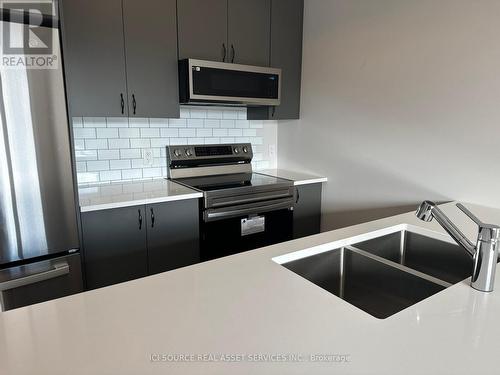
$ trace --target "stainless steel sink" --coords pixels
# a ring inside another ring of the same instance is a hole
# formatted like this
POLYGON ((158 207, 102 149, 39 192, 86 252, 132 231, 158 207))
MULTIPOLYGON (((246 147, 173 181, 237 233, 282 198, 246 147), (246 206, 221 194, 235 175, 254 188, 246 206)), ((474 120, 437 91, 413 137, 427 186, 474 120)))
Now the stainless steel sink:
POLYGON ((341 248, 281 264, 285 267, 313 283, 377 318, 384 319, 446 288, 445 287, 380 261, 346 248, 341 248))
POLYGON ((471 276, 473 266, 471 257, 461 248, 457 245, 442 241, 406 230, 402 230, 394 233, 353 244, 352 246, 396 263, 421 272, 451 284, 461 281, 471 276))

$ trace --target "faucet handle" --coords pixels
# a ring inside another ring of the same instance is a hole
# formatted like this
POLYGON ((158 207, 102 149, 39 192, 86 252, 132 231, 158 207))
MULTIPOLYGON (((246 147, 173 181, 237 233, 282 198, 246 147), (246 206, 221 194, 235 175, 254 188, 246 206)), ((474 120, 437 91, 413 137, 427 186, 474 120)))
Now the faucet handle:
POLYGON ((473 221, 478 225, 479 229, 478 239, 484 241, 497 241, 500 237, 500 226, 492 224, 487 224, 483 222, 478 218, 469 210, 463 205, 464 204, 459 203, 455 205, 463 212, 473 221))
POLYGON ((480 227, 484 227, 485 225, 485 223, 484 223, 478 218, 469 210, 462 204, 461 203, 457 203, 456 206, 464 213, 473 221, 480 227))

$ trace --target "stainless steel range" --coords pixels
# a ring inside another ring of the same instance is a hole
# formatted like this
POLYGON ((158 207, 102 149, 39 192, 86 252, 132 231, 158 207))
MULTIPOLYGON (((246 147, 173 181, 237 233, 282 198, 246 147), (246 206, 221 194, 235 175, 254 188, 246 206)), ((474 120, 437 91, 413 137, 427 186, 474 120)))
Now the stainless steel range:
POLYGON ((179 183, 202 192, 204 196, 200 214, 201 242, 202 260, 212 259, 292 239, 293 229, 293 210, 295 191, 292 181, 269 176, 253 172, 251 162, 253 155, 251 144, 245 143, 236 144, 167 146, 167 155, 168 177, 179 183))

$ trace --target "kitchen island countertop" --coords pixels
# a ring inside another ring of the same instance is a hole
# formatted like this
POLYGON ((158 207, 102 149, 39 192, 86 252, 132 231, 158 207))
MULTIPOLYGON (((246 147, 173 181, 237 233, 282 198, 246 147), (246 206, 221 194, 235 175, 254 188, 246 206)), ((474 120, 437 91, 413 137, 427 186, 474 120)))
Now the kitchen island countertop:
MULTIPOLYGON (((445 235, 439 224, 420 222, 413 212, 323 233, 188 267, 7 312, 0 314, 0 374, 27 374, 289 374, 492 374, 498 372, 498 344, 500 336, 500 277, 496 278, 495 292, 483 293, 470 288, 468 279, 456 284, 386 319, 377 319, 307 281, 276 263, 273 258, 298 251, 313 253, 336 248, 347 242, 396 225, 410 225, 429 230, 441 236, 445 235)), ((441 208, 473 241, 478 228, 451 203, 441 208)), ((473 205, 466 205, 485 222, 500 223, 500 210, 473 205)))

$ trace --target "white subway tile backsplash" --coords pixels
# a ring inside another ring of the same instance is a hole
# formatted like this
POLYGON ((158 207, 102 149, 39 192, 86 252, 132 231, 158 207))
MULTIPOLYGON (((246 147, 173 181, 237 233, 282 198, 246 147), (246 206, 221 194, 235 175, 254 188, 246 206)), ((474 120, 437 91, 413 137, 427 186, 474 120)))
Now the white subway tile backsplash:
POLYGON ((191 119, 187 119, 187 127, 192 128, 203 128, 204 126, 204 120, 199 118, 189 118, 191 119))
POLYGON ((163 148, 171 143, 169 138, 154 138, 156 139, 151 139, 151 147, 154 148, 163 148))
POLYGON ((135 179, 139 179, 143 178, 143 176, 142 169, 128 169, 126 170, 122 170, 122 178, 125 180, 135 179))
POLYGON ((203 128, 201 129, 197 129, 196 132, 196 136, 199 137, 212 137, 212 129, 203 128))
POLYGON ((249 128, 249 121, 245 120, 236 120, 235 123, 235 128, 249 128))
POLYGON ((234 110, 224 110, 223 113, 223 119, 238 119, 238 111, 234 110))
POLYGON ((169 125, 169 121, 168 119, 160 118, 151 118, 152 119, 149 119, 151 128, 159 128, 168 127, 169 125))
POLYGON ((235 126, 235 120, 221 120, 220 123, 220 127, 223 128, 234 128, 235 126))
POLYGON ((162 138, 163 137, 165 138, 172 137, 179 137, 179 131, 183 129, 170 128, 166 128, 168 129, 161 129, 160 133, 162 138))
POLYGON ((124 169, 130 169, 131 167, 131 161, 129 160, 111 160, 110 163, 110 168, 111 170, 124 169))
POLYGON ((192 138, 188 138, 188 140, 187 144, 192 145, 202 144, 206 143, 203 141, 206 139, 199 137, 196 137, 192 138))
POLYGON ((74 117, 72 120, 72 127, 75 128, 82 128, 83 126, 83 118, 81 117, 74 117))
POLYGON ((118 129, 106 128, 100 128, 96 129, 97 133, 97 138, 101 138, 102 139, 107 138, 105 139, 114 138, 118 138, 118 129))
MULTIPOLYGON (((119 137, 122 138, 139 138, 140 136, 140 129, 138 128, 120 128, 119 131, 119 137)), ((117 137, 118 135, 114 136, 117 137)))
POLYGON ((207 144, 219 144, 220 142, 220 138, 214 137, 207 137, 204 139, 204 143, 207 144))
POLYGON ((92 128, 74 128, 73 131, 74 137, 75 139, 79 139, 96 138, 96 129, 92 128))
POLYGON ((120 155, 119 150, 98 150, 98 159, 101 160, 107 160, 120 159, 120 155))
POLYGON ((178 145, 187 144, 188 142, 188 138, 170 138, 170 145, 178 145))
POLYGON ((169 127, 180 128, 186 127, 187 121, 186 119, 169 119, 169 127))
POLYGON ((222 119, 223 117, 223 111, 219 109, 208 109, 207 112, 207 118, 210 119, 222 119))
POLYGON ((109 161, 105 160, 106 161, 101 160, 99 161, 87 161, 87 171, 92 172, 96 171, 100 171, 109 170, 109 161))
POLYGON ((205 119, 207 116, 207 110, 202 108, 191 108, 190 111, 190 118, 195 119, 205 119))
POLYGON ((221 124, 220 120, 216 119, 205 119, 204 124, 205 127, 208 128, 220 128, 221 124))
POLYGON ((109 181, 117 181, 122 179, 122 176, 121 171, 102 171, 104 172, 100 172, 99 175, 100 181, 104 181, 102 182, 109 181))
POLYGON ((110 128, 117 128, 128 127, 129 125, 129 123, 128 118, 118 117, 109 117, 106 119, 107 127, 110 128))
POLYGON ((257 136, 257 132, 256 129, 243 129, 243 136, 252 137, 253 137, 257 136))
POLYGON ((85 150, 85 140, 83 139, 75 139, 74 142, 74 146, 76 151, 83 150, 85 150))
POLYGON ((162 176, 162 172, 161 168, 144 168, 143 171, 143 177, 146 178, 160 177, 162 176))
POLYGON ((84 143, 85 145, 85 149, 90 150, 94 150, 107 149, 108 147, 108 140, 106 139, 86 139, 84 143))
POLYGON ((158 128, 142 128, 144 129, 140 129, 140 134, 141 138, 155 138, 160 137, 160 129, 158 128))
POLYGON ((128 159, 141 158, 142 156, 141 150, 139 149, 120 149, 120 158, 123 159, 128 159))
POLYGON ((184 129, 179 129, 178 136, 183 137, 195 137, 196 135, 196 129, 186 128, 184 129))
POLYGON ((148 118, 129 118, 129 127, 134 128, 149 128, 150 126, 150 122, 148 118))
POLYGON ((125 149, 130 147, 130 143, 129 139, 122 139, 118 138, 116 139, 109 139, 108 142, 109 149, 125 149))
POLYGON ((84 117, 83 120, 83 126, 87 128, 105 128, 106 126, 106 118, 104 117, 84 117))
POLYGON ((78 161, 88 161, 97 160, 97 151, 95 150, 80 150, 82 151, 75 150, 75 159, 78 161))
POLYGON ((130 144, 131 148, 150 148, 151 146, 151 140, 149 139, 143 138, 145 139, 139 138, 135 139, 130 139, 130 144))
POLYGON ((236 137, 238 136, 242 136, 242 129, 228 129, 228 136, 232 136, 236 137))
POLYGON ((213 136, 218 137, 224 137, 228 135, 228 130, 226 129, 213 129, 213 136))
POLYGON ((265 158, 269 157, 265 151, 268 143, 277 141, 272 138, 265 142, 262 136, 277 137, 272 131, 263 132, 264 121, 246 121, 246 109, 238 108, 182 106, 180 119, 103 117, 76 117, 72 119, 78 183, 90 183, 106 181, 131 180, 166 176, 166 145, 231 143, 240 142, 251 142, 254 150, 254 168, 261 168, 276 163, 265 158), (144 150, 150 150, 154 156, 151 164, 144 164, 144 150))

